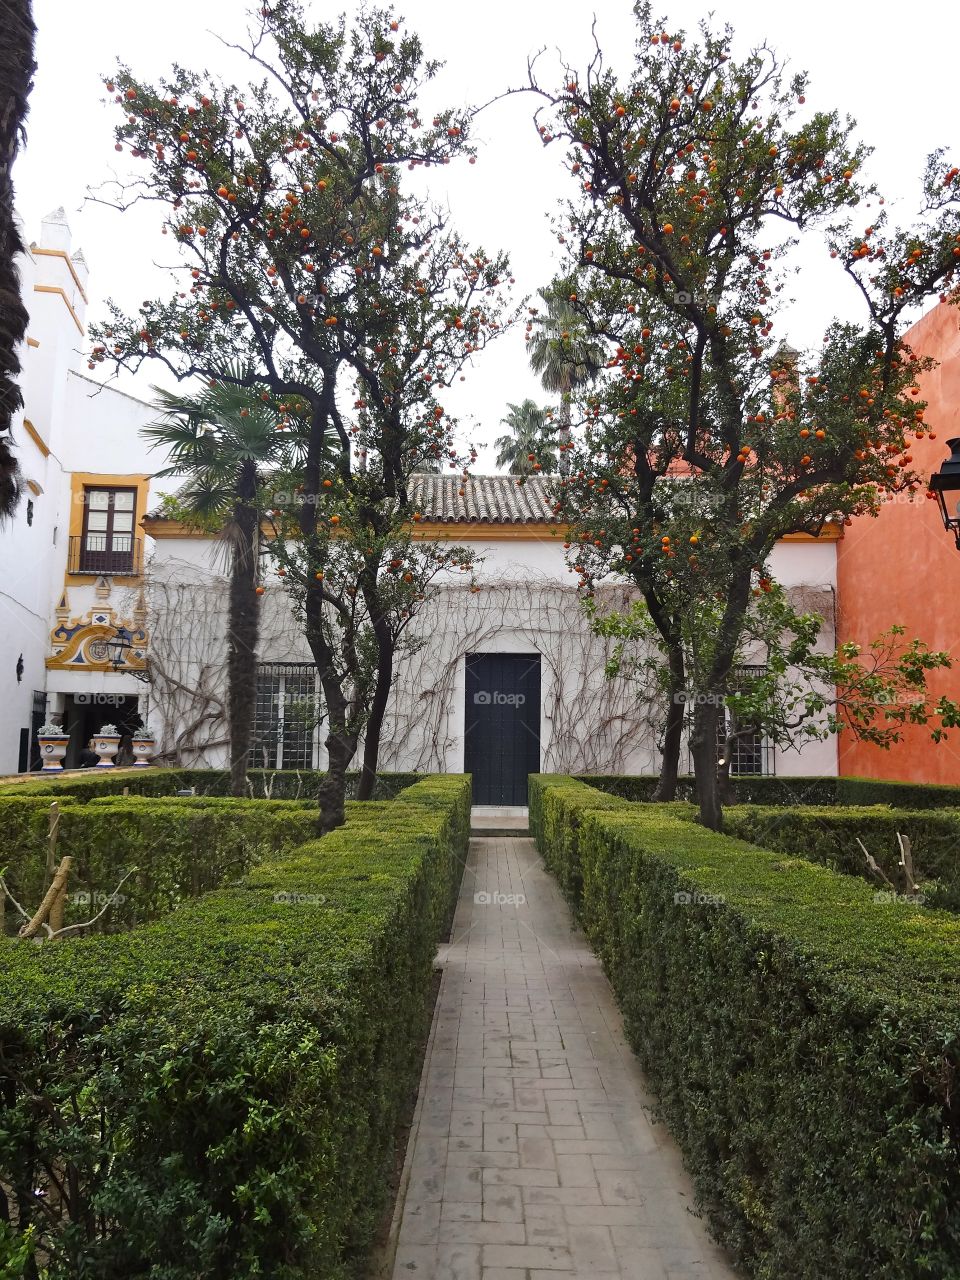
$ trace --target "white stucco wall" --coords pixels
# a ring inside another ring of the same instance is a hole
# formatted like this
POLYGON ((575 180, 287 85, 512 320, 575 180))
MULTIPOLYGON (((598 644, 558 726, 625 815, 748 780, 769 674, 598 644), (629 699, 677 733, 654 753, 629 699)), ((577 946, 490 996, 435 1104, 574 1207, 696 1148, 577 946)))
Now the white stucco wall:
MULTIPOLYGON (((482 590, 472 594, 460 575, 454 573, 416 619, 411 638, 423 640, 414 653, 400 656, 381 749, 381 768, 460 771, 464 768, 465 657, 472 653, 541 654, 541 767, 548 771, 652 773, 660 766, 652 727, 658 715, 657 701, 630 681, 607 681, 602 672, 610 647, 590 634, 579 606, 560 537, 547 536, 524 539, 482 538, 468 543, 482 559, 475 576, 482 590)), ((821 643, 833 646, 832 603, 836 572, 835 542, 780 544, 772 556, 772 569, 779 580, 828 616, 821 643)), ((225 609, 225 586, 218 578, 214 546, 209 540, 179 537, 157 539, 153 566, 182 583, 194 581, 208 608, 212 593, 219 593, 225 609)), ((267 574, 259 657, 266 662, 310 662, 310 655, 279 578, 267 574)), ((830 739, 775 753, 775 772, 785 775, 836 772, 836 744, 830 739)), ((222 763, 226 753, 221 747, 205 756, 209 763, 222 763)))
MULTIPOLYGON (((45 692, 48 718, 63 711, 65 694, 83 692, 144 697, 145 685, 111 672, 60 672, 46 668, 56 607, 66 586, 71 617, 82 617, 95 603, 94 585, 72 581, 66 573, 72 507, 71 474, 77 472, 128 476, 148 474, 160 464, 138 433, 155 414, 147 404, 109 388, 102 388, 83 374, 87 268, 81 254, 74 252, 70 230, 61 209, 43 221, 40 237, 19 260, 22 294, 29 313, 28 338, 20 351, 25 408, 14 421, 13 436, 24 485, 23 499, 13 517, 0 528, 0 559, 4 566, 0 606, 0 774, 18 769, 21 731, 30 727, 34 691, 45 692), (19 656, 24 660, 21 678, 16 679, 19 656)), ((122 590, 112 583, 108 605, 118 610, 122 590)))
MULTIPOLYGON (((76 473, 131 478, 153 473, 164 464, 138 433, 155 412, 144 401, 101 386, 87 376, 82 351, 87 267, 72 249, 70 230, 60 212, 44 221, 40 241, 22 260, 23 291, 30 311, 29 342, 23 348, 25 411, 13 430, 24 479, 33 482, 14 518, 0 530, 0 555, 5 568, 0 597, 0 774, 17 769, 20 730, 29 726, 34 689, 46 693, 48 715, 63 712, 71 695, 136 697, 153 722, 165 721, 168 740, 188 733, 196 746, 189 759, 219 765, 226 759, 224 711, 226 635, 226 592, 221 551, 211 539, 146 539, 151 621, 164 632, 155 636, 154 655, 171 677, 148 688, 131 677, 108 672, 46 669, 51 630, 64 589, 70 619, 106 605, 128 619, 139 584, 109 581, 109 595, 66 572, 76 473), (32 503, 32 524, 27 524, 27 500, 32 503)), ((382 768, 462 770, 464 759, 466 655, 500 653, 541 654, 541 767, 553 771, 651 773, 658 767, 654 728, 660 709, 648 690, 602 676, 610 646, 589 634, 565 560, 562 534, 507 539, 480 535, 468 543, 480 559, 475 577, 482 590, 471 594, 461 574, 449 573, 410 631, 415 651, 400 655, 382 746, 382 768)), ((836 588, 835 543, 780 543, 771 557, 772 574, 788 589, 811 592, 830 621, 822 643, 833 646, 831 601, 836 588)), ((259 657, 266 662, 310 662, 310 655, 279 578, 267 574, 259 657)), ((776 753, 776 772, 786 774, 836 773, 835 739, 776 753)), ((168 480, 150 483, 146 511, 177 482, 168 480)))

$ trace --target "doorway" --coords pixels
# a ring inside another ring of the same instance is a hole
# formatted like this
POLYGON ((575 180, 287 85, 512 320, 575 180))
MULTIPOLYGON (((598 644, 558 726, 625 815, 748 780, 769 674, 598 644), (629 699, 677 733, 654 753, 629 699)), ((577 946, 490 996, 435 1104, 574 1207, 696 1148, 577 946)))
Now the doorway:
POLYGON ((473 800, 476 805, 507 806, 527 806, 528 775, 540 771, 541 661, 539 654, 476 654, 467 656, 465 662, 465 772, 473 774, 473 800))
POLYGON ((79 766, 80 753, 90 738, 105 725, 109 723, 115 725, 121 736, 130 736, 144 722, 139 709, 139 698, 135 695, 121 695, 98 693, 80 693, 67 696, 63 722, 70 738, 64 763, 65 768, 75 768, 79 766))

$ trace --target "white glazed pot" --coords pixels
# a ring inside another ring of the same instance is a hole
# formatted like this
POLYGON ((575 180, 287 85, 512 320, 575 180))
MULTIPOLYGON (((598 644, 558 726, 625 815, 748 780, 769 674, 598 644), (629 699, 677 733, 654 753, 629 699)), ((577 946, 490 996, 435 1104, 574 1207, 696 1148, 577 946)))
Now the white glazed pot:
POLYGON ((97 768, 110 768, 115 767, 113 758, 116 754, 120 744, 120 736, 106 736, 95 734, 93 738, 93 749, 99 758, 97 768))
POLYGON ((69 743, 69 735, 60 735, 56 736, 38 736, 38 741, 42 762, 42 772, 51 772, 62 771, 63 767, 62 762, 69 743))
POLYGON ((150 763, 155 752, 156 740, 144 739, 134 739, 131 745, 134 758, 134 767, 147 767, 150 763))

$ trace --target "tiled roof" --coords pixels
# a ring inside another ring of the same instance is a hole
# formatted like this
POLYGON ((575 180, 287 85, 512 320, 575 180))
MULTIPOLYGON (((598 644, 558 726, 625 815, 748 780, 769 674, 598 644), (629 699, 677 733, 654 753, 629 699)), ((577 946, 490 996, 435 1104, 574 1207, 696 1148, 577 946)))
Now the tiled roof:
MULTIPOLYGON (((527 478, 523 484, 517 484, 517 477, 510 475, 473 475, 464 482, 459 475, 417 474, 411 478, 409 495, 413 509, 420 513, 423 522, 449 523, 529 524, 553 522, 555 518, 550 506, 554 500, 550 481, 538 476, 527 478), (463 497, 458 493, 461 487, 465 490, 463 497)), ((167 518, 158 507, 146 517, 153 521, 167 518)))
POLYGON ((551 507, 553 500, 551 483, 539 476, 529 478, 522 484, 517 484, 517 477, 509 475, 472 475, 465 482, 458 476, 419 474, 412 478, 410 496, 414 508, 421 513, 423 520, 441 523, 542 523, 554 520, 551 507), (458 493, 462 487, 465 491, 463 497, 458 493))

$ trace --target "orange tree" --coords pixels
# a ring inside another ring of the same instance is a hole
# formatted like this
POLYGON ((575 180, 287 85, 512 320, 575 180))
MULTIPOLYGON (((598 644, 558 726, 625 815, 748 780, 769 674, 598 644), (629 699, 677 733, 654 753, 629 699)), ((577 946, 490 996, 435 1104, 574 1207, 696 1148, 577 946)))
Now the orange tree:
MULTIPOLYGON (((532 66, 529 87, 543 99, 535 120, 544 144, 563 144, 575 191, 556 230, 567 257, 558 281, 586 329, 608 345, 606 374, 582 400, 581 443, 556 507, 574 526, 571 562, 586 593, 597 576, 614 570, 634 580, 665 647, 673 694, 694 686, 691 744, 703 822, 716 829, 722 824, 716 771, 719 719, 748 609, 776 541, 791 532, 820 533, 828 523, 872 511, 885 495, 919 485, 909 451, 911 437, 927 430, 915 375, 929 365, 903 343, 904 314, 932 293, 952 290, 960 252, 957 171, 937 152, 926 165, 924 211, 913 230, 892 229, 879 195, 861 177, 868 150, 852 140, 852 121, 806 107, 807 79, 801 73, 788 78, 778 55, 764 46, 733 61, 730 28, 716 34, 704 23, 699 41, 690 42, 636 4, 638 44, 633 71, 623 82, 604 66, 600 49, 582 74, 567 67, 562 86, 545 89, 532 66), (824 232, 828 250, 855 283, 865 305, 861 324, 830 322, 820 348, 806 356, 787 348, 774 331, 796 241, 819 243, 824 232), (684 613, 703 600, 720 603, 705 658, 692 673, 684 668, 684 613)), ((673 698, 664 771, 677 768, 684 700, 673 698)))
POLYGON ((389 10, 365 10, 349 30, 343 20, 310 27, 298 0, 279 0, 254 14, 247 44, 232 47, 250 59, 251 81, 244 89, 178 68, 158 85, 145 85, 123 67, 106 84, 121 112, 115 146, 141 163, 141 175, 97 196, 122 210, 139 201, 160 202, 165 233, 180 252, 180 285, 169 299, 146 302, 134 316, 112 307, 108 323, 95 327, 91 361, 134 369, 156 360, 178 379, 222 379, 226 363, 251 371, 245 379, 277 413, 277 429, 305 432, 302 469, 290 491, 291 507, 275 517, 275 555, 289 582, 318 671, 326 719, 328 768, 320 796, 322 830, 342 823, 345 773, 365 733, 362 798, 372 793, 382 719, 392 676, 397 617, 414 615, 438 559, 427 546, 414 551, 405 532, 414 518, 408 480, 418 466, 441 457, 458 473, 472 460, 458 453, 440 396, 462 369, 501 329, 508 263, 463 245, 437 212, 400 188, 402 170, 472 156, 466 111, 421 118, 417 98, 437 69, 389 10))

